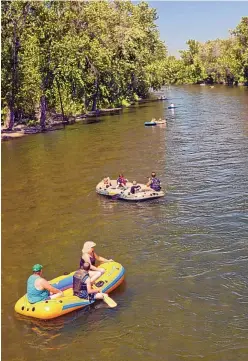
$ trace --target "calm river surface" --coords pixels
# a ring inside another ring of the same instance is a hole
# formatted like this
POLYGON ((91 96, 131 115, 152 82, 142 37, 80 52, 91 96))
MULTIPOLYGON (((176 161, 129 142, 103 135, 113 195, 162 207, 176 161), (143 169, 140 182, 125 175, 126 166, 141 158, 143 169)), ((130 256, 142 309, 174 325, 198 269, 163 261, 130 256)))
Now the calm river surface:
POLYGON ((181 360, 228 361, 248 361, 248 214, 247 210, 248 190, 248 89, 238 88, 188 86, 168 89, 163 92, 179 107, 173 111, 167 109, 168 102, 147 103, 127 110, 122 115, 103 117, 99 122, 91 124, 80 123, 59 131, 31 136, 2 144, 2 360, 7 361, 76 361, 80 360, 125 361, 177 361, 181 360), (77 268, 84 240, 94 240, 97 244, 96 252, 120 262, 126 269, 126 282, 110 295, 118 302, 118 308, 110 309, 100 302, 90 309, 72 313, 57 319, 45 322, 19 317, 14 311, 14 304, 26 291, 26 282, 34 263, 44 264, 44 276, 49 279, 77 268), (105 175, 116 178, 121 171, 129 179, 144 182, 154 169, 167 192, 164 198, 147 202, 133 204, 106 199, 95 193, 95 186, 105 175), (145 127, 143 122, 166 115, 167 127, 145 127))

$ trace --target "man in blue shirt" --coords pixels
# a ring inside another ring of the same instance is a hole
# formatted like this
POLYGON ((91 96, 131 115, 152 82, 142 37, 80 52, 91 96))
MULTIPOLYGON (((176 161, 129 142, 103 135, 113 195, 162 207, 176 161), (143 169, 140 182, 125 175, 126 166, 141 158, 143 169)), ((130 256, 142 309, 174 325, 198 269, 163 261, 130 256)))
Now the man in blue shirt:
POLYGON ((33 274, 28 278, 27 285, 27 295, 28 301, 32 304, 48 299, 52 299, 56 298, 61 297, 63 296, 63 292, 60 290, 50 285, 48 281, 41 277, 42 273, 43 266, 39 264, 35 264, 32 269, 33 270, 33 274))

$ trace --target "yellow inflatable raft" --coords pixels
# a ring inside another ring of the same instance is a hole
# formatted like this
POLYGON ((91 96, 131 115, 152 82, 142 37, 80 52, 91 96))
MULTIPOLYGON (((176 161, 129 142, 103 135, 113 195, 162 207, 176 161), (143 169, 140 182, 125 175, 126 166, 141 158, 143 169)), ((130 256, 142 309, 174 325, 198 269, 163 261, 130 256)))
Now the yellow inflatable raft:
MULTIPOLYGON (((52 300, 47 300, 31 304, 29 303, 26 294, 18 300, 15 305, 15 311, 22 315, 46 320, 55 318, 84 307, 95 301, 90 302, 88 299, 82 299, 73 295, 73 291, 72 288, 74 271, 69 274, 58 277, 50 281, 53 286, 64 291, 64 297, 59 298, 52 300)), ((124 275, 125 271, 123 266, 116 262, 109 262, 101 264, 101 268, 105 268, 105 272, 96 282, 95 286, 101 289, 102 292, 109 293, 112 291, 122 283, 124 279, 124 275)))

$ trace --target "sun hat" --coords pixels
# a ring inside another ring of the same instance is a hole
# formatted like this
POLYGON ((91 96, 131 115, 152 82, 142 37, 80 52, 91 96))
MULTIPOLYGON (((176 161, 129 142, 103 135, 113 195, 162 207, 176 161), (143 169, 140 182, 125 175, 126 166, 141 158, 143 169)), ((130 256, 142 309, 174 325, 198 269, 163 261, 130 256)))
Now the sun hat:
POLYGON ((43 266, 39 264, 35 264, 32 268, 33 272, 38 272, 42 270, 43 266))
POLYGON ((96 246, 96 244, 92 241, 87 241, 86 243, 85 241, 82 251, 82 253, 86 253, 92 248, 96 246))

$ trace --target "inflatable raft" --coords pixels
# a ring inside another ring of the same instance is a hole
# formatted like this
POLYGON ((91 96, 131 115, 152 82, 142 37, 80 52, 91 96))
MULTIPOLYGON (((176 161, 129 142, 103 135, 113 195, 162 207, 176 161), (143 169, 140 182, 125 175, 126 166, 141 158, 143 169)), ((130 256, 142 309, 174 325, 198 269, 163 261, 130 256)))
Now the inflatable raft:
MULTIPOLYGON (((47 300, 31 304, 29 303, 26 294, 18 300, 15 305, 15 311, 20 314, 30 317, 41 319, 52 319, 84 307, 96 301, 91 302, 87 299, 82 299, 73 295, 73 290, 72 288, 74 271, 69 274, 58 277, 50 281, 51 285, 65 292, 63 297, 52 300, 47 300)), ((124 275, 125 271, 122 265, 116 262, 108 262, 101 264, 100 268, 105 268, 105 272, 96 282, 95 286, 101 289, 102 292, 109 293, 112 291, 122 283, 124 279, 124 275)))
POLYGON ((147 186, 144 184, 138 183, 138 184, 141 188, 140 190, 133 194, 130 192, 133 185, 131 182, 127 182, 126 187, 124 188, 117 187, 117 181, 115 180, 110 180, 110 182, 111 186, 106 186, 102 180, 96 187, 96 192, 99 194, 111 197, 115 197, 116 199, 120 199, 128 201, 142 201, 162 197, 166 194, 162 191, 154 191, 153 189, 149 190, 147 190, 147 186))
MULTIPOLYGON (((103 183, 105 182, 103 180, 97 184, 96 188, 96 192, 99 194, 112 197, 113 196, 121 194, 124 190, 124 188, 117 187, 117 180, 110 180, 110 185, 109 186, 103 183)), ((132 183, 128 182, 126 184, 126 188, 128 188, 132 186, 132 183)))
POLYGON ((124 191, 119 195, 118 194, 118 199, 120 199, 128 201, 143 201, 151 199, 159 198, 164 196, 165 194, 164 192, 160 190, 160 191, 149 190, 145 191, 139 191, 133 194, 130 191, 130 189, 128 189, 124 191))

